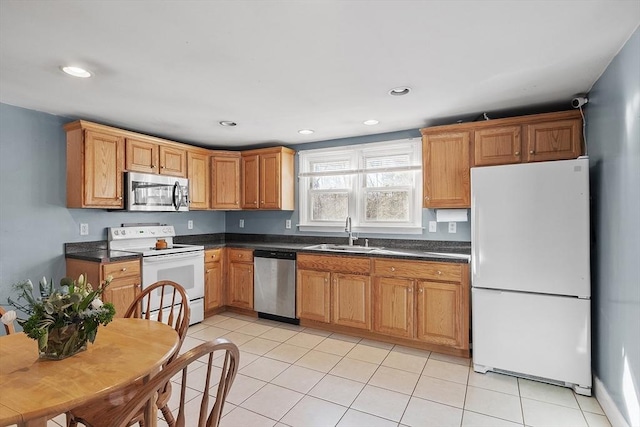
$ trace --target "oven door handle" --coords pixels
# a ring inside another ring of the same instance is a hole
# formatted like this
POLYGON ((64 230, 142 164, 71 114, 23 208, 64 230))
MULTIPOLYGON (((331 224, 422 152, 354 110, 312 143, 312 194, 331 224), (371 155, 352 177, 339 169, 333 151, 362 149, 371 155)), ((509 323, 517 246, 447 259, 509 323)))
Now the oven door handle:
POLYGON ((200 258, 204 259, 204 251, 192 251, 192 252, 172 254, 160 255, 151 256, 147 257, 143 257, 143 264, 159 263, 164 262, 182 259, 188 259, 192 258, 195 259, 200 258))

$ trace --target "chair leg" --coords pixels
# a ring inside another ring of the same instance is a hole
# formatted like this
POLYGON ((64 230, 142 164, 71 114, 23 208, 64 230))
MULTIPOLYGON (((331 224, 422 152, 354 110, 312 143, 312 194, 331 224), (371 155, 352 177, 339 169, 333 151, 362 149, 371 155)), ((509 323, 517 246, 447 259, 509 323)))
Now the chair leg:
POLYGON ((169 410, 168 405, 165 404, 161 409, 163 416, 169 427, 174 427, 175 425, 175 420, 170 409, 169 410))
POLYGON ((66 414, 66 426, 69 427, 77 427, 78 424, 74 417, 68 412, 66 414))

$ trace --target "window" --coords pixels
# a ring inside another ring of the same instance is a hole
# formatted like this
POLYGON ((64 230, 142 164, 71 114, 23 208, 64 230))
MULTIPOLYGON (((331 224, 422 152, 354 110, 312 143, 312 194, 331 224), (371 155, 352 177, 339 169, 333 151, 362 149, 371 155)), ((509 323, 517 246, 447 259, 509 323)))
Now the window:
POLYGON ((405 140, 334 148, 300 151, 300 181, 299 190, 301 231, 344 231, 346 217, 352 217, 352 230, 378 233, 422 233, 421 202, 422 198, 421 165, 421 145, 419 140, 405 140))

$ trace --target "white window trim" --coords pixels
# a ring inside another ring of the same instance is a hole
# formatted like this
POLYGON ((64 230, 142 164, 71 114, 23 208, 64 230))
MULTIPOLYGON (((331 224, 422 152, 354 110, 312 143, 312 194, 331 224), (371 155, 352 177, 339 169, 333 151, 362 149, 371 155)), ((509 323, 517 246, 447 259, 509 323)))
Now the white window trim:
POLYGON ((356 175, 348 192, 356 195, 354 202, 349 204, 349 215, 352 219, 352 231, 357 233, 386 234, 422 234, 422 148, 420 139, 405 139, 385 142, 299 151, 299 197, 300 223, 298 227, 300 231, 311 232, 329 232, 333 233, 345 231, 345 221, 329 221, 322 223, 309 221, 311 210, 307 180, 314 176, 356 175), (414 171, 414 187, 409 189, 414 209, 409 214, 409 222, 379 224, 381 223, 362 223, 360 218, 364 218, 363 177, 366 170, 364 164, 364 157, 392 155, 401 152, 410 154, 413 160, 413 164, 409 166, 374 169, 378 171, 414 171), (346 157, 351 158, 353 169, 337 172, 310 172, 308 168, 311 163, 316 160, 326 161, 334 158, 342 160, 346 157))

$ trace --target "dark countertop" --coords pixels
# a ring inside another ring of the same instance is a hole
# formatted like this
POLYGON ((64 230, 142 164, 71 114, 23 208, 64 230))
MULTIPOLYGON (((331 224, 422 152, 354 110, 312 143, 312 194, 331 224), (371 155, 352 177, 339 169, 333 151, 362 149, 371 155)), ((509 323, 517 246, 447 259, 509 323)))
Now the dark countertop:
MULTIPOLYGON (((433 261, 459 263, 470 263, 470 242, 427 241, 417 240, 383 239, 369 239, 369 245, 380 249, 365 253, 358 253, 329 250, 305 249, 310 246, 325 243, 344 245, 347 238, 299 236, 292 235, 286 236, 264 235, 228 234, 221 233, 201 235, 179 236, 174 237, 174 243, 203 245, 208 250, 222 247, 245 248, 257 250, 283 250, 294 251, 298 253, 364 257, 369 257, 433 261), (455 258, 447 254, 467 256, 455 258)), ((120 251, 108 251, 106 241, 96 241, 98 242, 65 243, 65 257, 103 263, 124 261, 141 258, 139 254, 120 251)))

